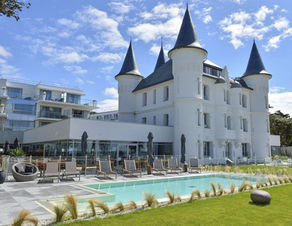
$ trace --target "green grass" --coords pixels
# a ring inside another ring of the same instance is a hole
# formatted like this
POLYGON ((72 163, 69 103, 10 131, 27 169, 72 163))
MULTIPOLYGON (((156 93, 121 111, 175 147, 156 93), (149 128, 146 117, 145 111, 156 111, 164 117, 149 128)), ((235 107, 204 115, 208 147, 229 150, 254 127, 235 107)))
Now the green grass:
POLYGON ((238 193, 238 194, 212 198, 205 200, 197 200, 191 203, 186 203, 146 210, 108 217, 103 219, 97 218, 93 220, 64 223, 63 225, 83 226, 90 225, 162 225, 243 225, 291 225, 292 213, 292 184, 266 189, 263 189, 270 193, 272 197, 272 200, 270 204, 265 206, 250 204, 250 192, 238 193))

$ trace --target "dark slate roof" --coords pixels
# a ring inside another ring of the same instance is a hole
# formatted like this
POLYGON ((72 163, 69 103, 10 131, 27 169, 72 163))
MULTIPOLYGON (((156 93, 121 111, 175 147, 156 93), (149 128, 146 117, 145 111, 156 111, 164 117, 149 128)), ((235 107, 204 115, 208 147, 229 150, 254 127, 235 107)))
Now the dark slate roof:
POLYGON ((141 81, 133 91, 133 92, 146 88, 150 87, 163 82, 168 81, 173 79, 172 68, 172 60, 169 60, 164 64, 159 67, 152 73, 147 77, 141 81))
POLYGON ((231 88, 242 88, 242 85, 237 81, 233 81, 235 82, 231 82, 231 88))
POLYGON ((226 83, 225 79, 221 76, 220 76, 216 79, 215 84, 221 84, 226 83))
POLYGON ((239 82, 242 87, 245 88, 252 90, 253 90, 253 89, 249 87, 243 79, 235 79, 235 81, 239 82))
POLYGON ((163 48, 163 46, 161 45, 160 53, 159 54, 156 64, 154 71, 158 68, 164 64, 165 64, 165 60, 166 62, 164 53, 163 48))
POLYGON ((260 55, 257 48, 255 41, 254 40, 248 63, 245 73, 244 72, 243 76, 246 76, 254 74, 266 74, 270 75, 266 70, 263 63, 260 55))
POLYGON ((126 54, 122 67, 120 71, 116 76, 116 77, 120 75, 135 75, 140 76, 142 77, 138 67, 132 46, 132 42, 130 41, 129 47, 126 54))
POLYGON ((174 47, 169 52, 169 53, 175 49, 182 48, 198 48, 202 49, 207 52, 206 50, 202 48, 199 42, 199 40, 195 31, 194 25, 191 18, 188 8, 187 8, 185 12, 181 27, 179 33, 174 47))

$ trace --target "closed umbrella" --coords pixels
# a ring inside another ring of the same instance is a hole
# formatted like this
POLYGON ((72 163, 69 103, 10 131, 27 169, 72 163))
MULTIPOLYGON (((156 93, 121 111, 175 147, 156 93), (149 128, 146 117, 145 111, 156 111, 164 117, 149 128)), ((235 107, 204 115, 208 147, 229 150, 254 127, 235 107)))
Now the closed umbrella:
POLYGON ((185 163, 185 145, 186 139, 183 133, 181 136, 181 163, 185 163))
POLYGON ((85 155, 87 151, 87 140, 88 136, 86 131, 84 131, 81 138, 81 150, 82 154, 84 154, 85 155))
POLYGON ((148 155, 148 159, 149 165, 152 165, 154 160, 153 155, 153 135, 150 131, 147 137, 148 139, 147 145, 148 155))
POLYGON ((13 148, 16 149, 20 147, 19 142, 17 136, 14 141, 13 148))

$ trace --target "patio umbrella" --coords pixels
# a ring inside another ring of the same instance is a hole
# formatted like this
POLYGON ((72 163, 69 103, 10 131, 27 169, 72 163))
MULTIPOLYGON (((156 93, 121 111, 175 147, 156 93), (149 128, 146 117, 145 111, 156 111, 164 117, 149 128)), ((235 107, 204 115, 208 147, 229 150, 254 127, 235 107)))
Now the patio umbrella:
POLYGON ((5 155, 9 155, 9 151, 10 151, 9 147, 9 143, 7 140, 5 143, 4 149, 4 153, 5 155))
POLYGON ((13 148, 16 149, 20 147, 20 146, 17 136, 14 141, 13 148))
POLYGON ((81 152, 84 154, 86 154, 87 150, 87 140, 88 136, 86 132, 87 131, 84 131, 81 138, 81 152))
POLYGON ((148 139, 147 145, 148 155, 149 166, 150 164, 151 166, 154 160, 153 155, 153 135, 150 131, 147 137, 148 139))
POLYGON ((185 161, 185 145, 186 139, 183 133, 181 136, 181 163, 184 163, 185 161))

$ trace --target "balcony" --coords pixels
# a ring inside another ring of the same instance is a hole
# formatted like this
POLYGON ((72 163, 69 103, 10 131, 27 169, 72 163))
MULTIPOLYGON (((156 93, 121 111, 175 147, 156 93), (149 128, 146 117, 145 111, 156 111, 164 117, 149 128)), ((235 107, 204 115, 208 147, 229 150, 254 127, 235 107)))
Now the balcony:
POLYGON ((7 100, 8 98, 7 91, 3 89, 1 89, 0 92, 0 99, 4 99, 7 100))
POLYGON ((52 119, 59 120, 68 118, 68 117, 63 115, 59 112, 53 112, 45 111, 41 111, 43 112, 38 112, 37 117, 37 118, 41 118, 52 119))

